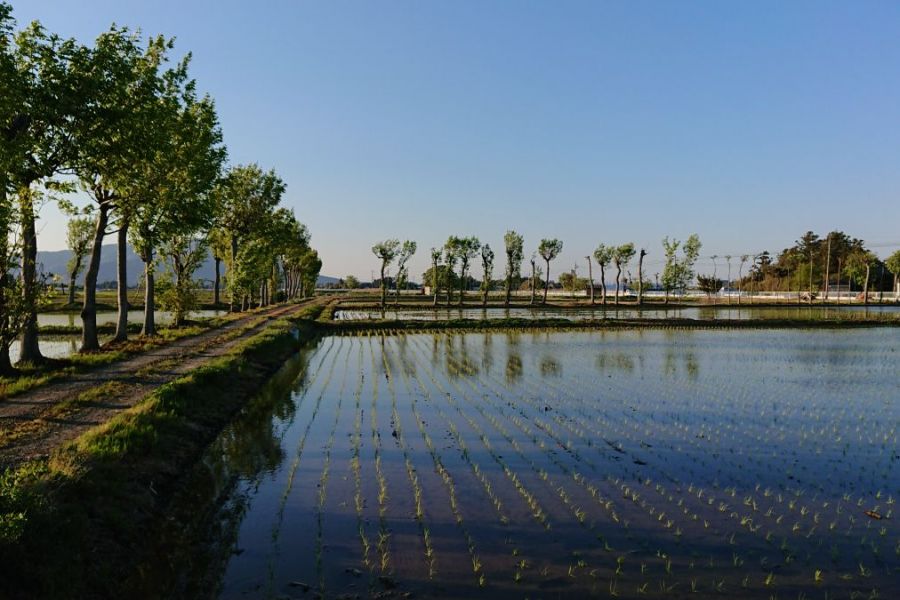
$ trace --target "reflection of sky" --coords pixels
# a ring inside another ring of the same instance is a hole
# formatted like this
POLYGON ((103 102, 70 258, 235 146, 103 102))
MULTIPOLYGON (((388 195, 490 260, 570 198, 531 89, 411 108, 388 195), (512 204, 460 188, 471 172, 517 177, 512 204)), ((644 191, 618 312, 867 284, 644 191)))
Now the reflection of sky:
MULTIPOLYGON (((81 318, 79 314, 73 313, 39 313, 38 318, 38 326, 81 326, 81 318)), ((116 323, 118 313, 110 311, 97 313, 97 325, 112 324, 116 323)), ((219 310, 202 310, 189 313, 191 318, 203 318, 219 316, 226 312, 219 310)), ((172 313, 167 311, 155 311, 156 324, 164 324, 170 322, 172 318, 172 313)), ((142 310, 130 310, 128 314, 128 321, 133 324, 142 322, 144 314, 142 310)))

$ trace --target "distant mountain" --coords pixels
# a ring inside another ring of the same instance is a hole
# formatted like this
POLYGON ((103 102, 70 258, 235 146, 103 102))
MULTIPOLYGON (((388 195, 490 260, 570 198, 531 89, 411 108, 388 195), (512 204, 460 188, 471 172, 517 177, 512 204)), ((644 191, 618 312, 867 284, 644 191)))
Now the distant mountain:
MULTIPOLYGON (((38 261, 44 273, 59 275, 64 282, 68 282, 67 264, 71 255, 69 249, 59 251, 38 251, 38 261)), ((103 246, 101 250, 101 261, 98 279, 98 284, 116 281, 116 245, 112 244, 103 246)), ((143 263, 130 246, 127 253, 128 286, 136 286, 143 277, 143 263)), ((214 262, 210 255, 194 275, 195 279, 207 280, 211 282, 214 278, 214 262)), ((317 279, 317 286, 325 285, 339 282, 338 278, 321 275, 317 279)), ((86 264, 78 278, 78 284, 83 285, 84 271, 86 264)), ((225 273, 225 268, 222 264, 221 273, 225 273)))
POLYGON ((316 286, 318 287, 330 284, 338 283, 341 279, 329 276, 319 275, 317 279, 316 286))
MULTIPOLYGON (((66 283, 68 280, 67 264, 71 255, 69 249, 59 251, 38 251, 38 261, 44 273, 59 275, 66 283)), ((98 284, 116 281, 116 245, 112 244, 103 246, 101 250, 101 261, 98 279, 98 284)), ((133 249, 129 246, 126 261, 129 286, 136 286, 143 275, 143 263, 133 249)), ((210 255, 195 274, 195 279, 205 279, 210 281, 214 279, 214 263, 210 255)), ((79 285, 83 284, 85 264, 78 280, 79 285)), ((224 274, 224 266, 221 270, 224 274)))

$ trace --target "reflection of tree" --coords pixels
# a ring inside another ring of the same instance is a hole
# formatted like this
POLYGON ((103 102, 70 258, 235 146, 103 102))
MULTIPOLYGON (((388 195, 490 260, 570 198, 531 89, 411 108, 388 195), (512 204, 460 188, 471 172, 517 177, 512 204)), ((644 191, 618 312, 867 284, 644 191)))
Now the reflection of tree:
POLYGON ((523 365, 521 357, 518 353, 511 350, 508 354, 506 368, 506 379, 508 383, 512 383, 521 379, 523 371, 523 365))
POLYGON ((493 336, 489 331, 483 332, 483 350, 481 367, 484 372, 489 374, 492 369, 494 359, 493 350, 493 336))
POLYGON ((406 375, 411 377, 415 376, 416 370, 414 359, 409 356, 408 336, 404 334, 400 334, 396 339, 397 339, 399 358, 403 371, 406 375))
POLYGON ((478 374, 479 370, 469 354, 465 334, 457 335, 447 334, 445 337, 445 353, 446 369, 449 376, 454 377, 462 376, 467 377, 471 377, 478 374))
POLYGON ((689 332, 666 332, 666 336, 668 343, 665 350, 663 366, 663 373, 667 376, 674 376, 677 372, 677 362, 680 357, 682 359, 684 371, 691 380, 696 380, 699 375, 699 362, 694 352, 688 348, 680 352, 677 343, 678 339, 690 336, 689 332))
POLYGON ((540 365, 540 369, 542 377, 560 377, 562 373, 562 366, 555 358, 549 355, 546 355, 541 358, 540 365))
POLYGON ((630 372, 634 371, 634 357, 623 352, 611 353, 607 352, 603 352, 597 355, 596 362, 597 369, 601 371, 612 370, 620 370, 630 372))

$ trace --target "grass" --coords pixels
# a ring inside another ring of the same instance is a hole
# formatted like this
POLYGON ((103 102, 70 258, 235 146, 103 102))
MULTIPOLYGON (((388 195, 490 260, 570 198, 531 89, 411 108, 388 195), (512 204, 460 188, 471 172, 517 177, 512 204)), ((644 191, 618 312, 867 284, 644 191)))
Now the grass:
MULTIPOLYGON (((166 500, 177 486, 179 478, 232 416, 313 332, 300 322, 301 336, 297 337, 298 320, 279 319, 222 357, 159 389, 133 408, 64 445, 47 459, 32 461, 0 475, 0 567, 6 575, 0 579, 0 596, 11 598, 68 597, 119 597, 133 582, 129 567, 140 563, 143 543, 164 511, 166 500)), ((322 304, 313 302, 297 319, 307 321, 318 316, 322 304)), ((102 390, 80 398, 76 402, 102 397, 102 390)))

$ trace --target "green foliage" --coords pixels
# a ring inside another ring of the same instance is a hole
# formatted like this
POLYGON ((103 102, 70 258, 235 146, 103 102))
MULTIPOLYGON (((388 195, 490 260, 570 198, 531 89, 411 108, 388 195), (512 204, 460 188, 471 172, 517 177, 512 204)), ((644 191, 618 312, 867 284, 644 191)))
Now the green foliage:
POLYGON ((665 264, 662 276, 662 284, 667 293, 677 290, 683 291, 687 289, 694 277, 693 267, 699 256, 699 252, 702 245, 697 234, 692 234, 682 246, 680 241, 665 237, 662 242, 665 256, 665 264), (679 260, 678 253, 679 246, 682 250, 682 255, 679 260))
POLYGON ((347 275, 344 279, 343 287, 350 290, 359 288, 360 284, 358 278, 352 275, 347 275))

